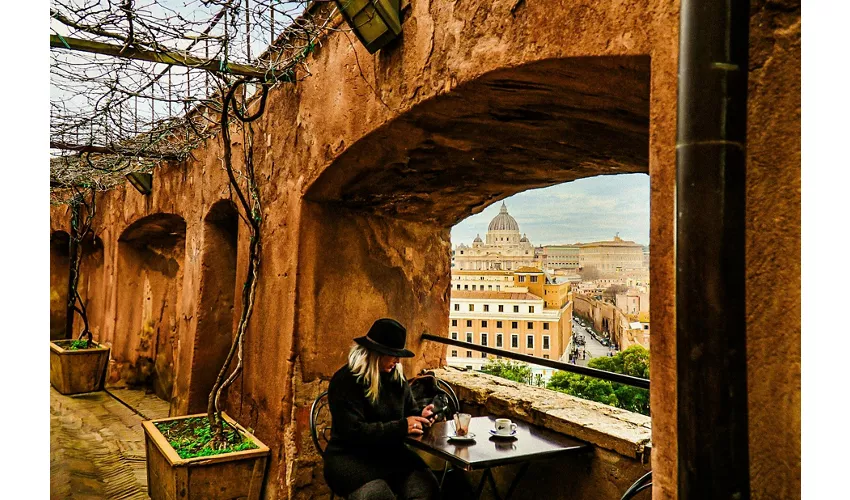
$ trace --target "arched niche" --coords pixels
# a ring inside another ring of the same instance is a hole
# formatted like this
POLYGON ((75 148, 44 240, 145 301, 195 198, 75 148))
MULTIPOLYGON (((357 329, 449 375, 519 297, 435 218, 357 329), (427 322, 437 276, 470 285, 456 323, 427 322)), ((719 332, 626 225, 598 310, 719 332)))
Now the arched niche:
POLYGON ((66 339, 66 320, 68 296, 69 266, 70 266, 69 250, 70 236, 66 231, 53 231, 50 236, 50 340, 66 339))
POLYGON ((201 270, 199 298, 197 312, 197 328, 192 353, 188 398, 188 413, 205 412, 209 392, 232 344, 238 300, 237 287, 237 250, 239 217, 235 205, 229 200, 221 200, 213 204, 204 219, 201 254, 201 270))
POLYGON ((179 296, 182 282, 185 253, 186 223, 180 215, 159 213, 145 217, 133 223, 124 230, 118 240, 116 327, 112 353, 120 384, 152 388, 162 399, 171 400, 174 380, 174 361, 179 335, 179 296))

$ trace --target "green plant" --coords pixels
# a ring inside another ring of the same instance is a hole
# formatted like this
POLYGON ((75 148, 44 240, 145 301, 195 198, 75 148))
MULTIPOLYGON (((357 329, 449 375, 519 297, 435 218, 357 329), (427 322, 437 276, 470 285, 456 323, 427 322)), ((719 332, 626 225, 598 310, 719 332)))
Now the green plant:
MULTIPOLYGON (((563 371, 557 371, 552 376, 548 384, 547 388, 590 400, 599 402, 646 415, 650 414, 649 394, 648 390, 587 376, 575 374, 563 371)), ((635 345, 611 357, 601 357, 595 358, 588 362, 588 366, 592 368, 644 378, 649 378, 649 351, 639 345, 635 345)))
POLYGON ((70 350, 74 350, 85 349, 89 348, 89 340, 78 339, 76 340, 72 340, 68 348, 70 350))
POLYGON ((516 382, 525 383, 531 383, 532 373, 531 367, 522 362, 516 361, 493 359, 488 359, 481 369, 482 372, 511 380, 516 382))
POLYGON ((224 441, 224 446, 215 443, 215 432, 210 426, 209 420, 204 417, 191 417, 181 420, 164 422, 155 424, 157 428, 165 437, 180 457, 185 459, 190 458, 209 456, 257 448, 256 444, 241 434, 234 428, 227 424, 223 424, 222 437, 224 441))

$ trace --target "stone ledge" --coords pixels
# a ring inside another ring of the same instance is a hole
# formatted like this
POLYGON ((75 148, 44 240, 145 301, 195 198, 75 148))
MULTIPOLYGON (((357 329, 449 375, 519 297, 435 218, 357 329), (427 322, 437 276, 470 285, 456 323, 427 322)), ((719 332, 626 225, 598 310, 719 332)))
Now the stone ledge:
POLYGON ((485 408, 488 413, 508 416, 568 435, 627 457, 640 460, 645 463, 649 461, 651 446, 651 425, 649 417, 617 408, 571 396, 563 393, 517 383, 512 381, 478 372, 466 372, 451 368, 434 369, 436 375, 452 385, 462 403, 485 408))

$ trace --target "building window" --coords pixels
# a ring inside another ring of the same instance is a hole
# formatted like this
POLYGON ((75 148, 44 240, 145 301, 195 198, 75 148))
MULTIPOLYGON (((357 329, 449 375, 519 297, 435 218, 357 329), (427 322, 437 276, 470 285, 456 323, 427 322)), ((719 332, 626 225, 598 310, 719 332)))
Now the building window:
POLYGON ((530 282, 535 283, 538 281, 538 277, 536 276, 530 276, 530 282))
POLYGON ((476 285, 473 284, 472 286, 472 290, 475 291, 476 289, 476 285))
POLYGON ((497 328, 501 329, 502 327, 502 321, 497 321, 496 324, 496 328, 497 328))
POLYGON ((466 326, 468 327, 472 327, 472 320, 467 320, 466 322, 466 326))
POLYGON ((481 326, 482 328, 486 328, 488 327, 488 323, 487 320, 482 320, 481 322, 481 326))
POLYGON ((512 334, 511 337, 511 347, 514 348, 518 348, 518 335, 514 334, 512 334))
POLYGON ((529 306, 529 313, 534 313, 534 306, 529 306))
POLYGON ((472 312, 474 311, 474 304, 469 304, 469 311, 472 312))
POLYGON ((498 312, 504 312, 504 305, 498 305, 498 312))
POLYGON ((454 309, 455 311, 459 311, 460 309, 460 305, 458 304, 454 304, 454 309))
POLYGON ((525 282, 525 276, 521 275, 518 278, 518 282, 522 283, 525 282))
POLYGON ((472 356, 472 351, 468 351, 470 350, 466 351, 466 356, 467 358, 471 358, 472 356))
POLYGON ((544 322, 543 325, 543 330, 549 330, 549 323, 544 322))
POLYGON ((518 329, 518 322, 511 322, 511 328, 514 329, 518 329))
POLYGON ((487 304, 486 303, 483 307, 484 312, 489 312, 489 305, 487 304))
POLYGON ((451 332, 451 336, 452 340, 457 340, 458 338, 458 333, 456 332, 451 332))
POLYGON ((496 285, 496 291, 500 291, 500 285, 496 285))
POLYGON ((492 285, 488 285, 488 290, 492 290, 492 285))
POLYGON ((465 284, 464 286, 464 290, 468 290, 468 285, 465 284))
POLYGON ((452 319, 451 321, 451 325, 452 327, 456 327, 457 325, 457 319, 452 319))
POLYGON ((529 349, 533 349, 534 347, 534 336, 532 335, 527 335, 527 348, 529 349))
POLYGON ((550 359, 550 356, 548 354, 544 354, 543 357, 545 359, 550 359))
POLYGON ((466 369, 471 370, 474 368, 470 365, 466 365, 466 369))
POLYGON ((534 322, 528 322, 527 324, 527 328, 528 330, 532 330, 534 328, 533 323, 534 322))
POLYGON ((496 347, 500 347, 499 348, 503 347, 503 336, 500 332, 499 334, 496 334, 496 347))
POLYGON ((487 357, 487 353, 482 352, 481 355, 482 358, 486 358, 487 357))
POLYGON ((488 334, 486 333, 481 333, 480 338, 481 336, 481 345, 483 346, 487 346, 488 344, 488 334))
POLYGON ((453 357, 457 357, 457 350, 452 350, 451 352, 451 356, 453 357))
POLYGON ((461 289, 461 285, 459 284, 457 284, 456 287, 457 290, 460 290, 461 289))
POLYGON ((471 332, 467 332, 466 335, 466 342, 471 343, 473 342, 473 333, 471 332))
POLYGON ((519 313, 519 306, 515 305, 514 307, 513 305, 513 312, 515 313, 519 313))
POLYGON ((550 348, 550 336, 548 335, 544 335, 543 338, 543 349, 545 350, 549 350, 550 348))

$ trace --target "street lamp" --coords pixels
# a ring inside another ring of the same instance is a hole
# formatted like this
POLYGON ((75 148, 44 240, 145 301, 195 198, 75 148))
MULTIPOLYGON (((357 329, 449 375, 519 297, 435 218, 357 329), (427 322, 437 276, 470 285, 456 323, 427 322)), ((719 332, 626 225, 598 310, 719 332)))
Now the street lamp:
POLYGON ((144 195, 149 195, 152 191, 152 173, 130 172, 125 177, 133 186, 137 190, 144 195))
POLYGON ((399 35, 401 31, 401 26, 399 0, 335 0, 339 10, 350 27, 369 53, 373 54, 399 35))

